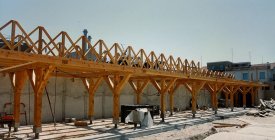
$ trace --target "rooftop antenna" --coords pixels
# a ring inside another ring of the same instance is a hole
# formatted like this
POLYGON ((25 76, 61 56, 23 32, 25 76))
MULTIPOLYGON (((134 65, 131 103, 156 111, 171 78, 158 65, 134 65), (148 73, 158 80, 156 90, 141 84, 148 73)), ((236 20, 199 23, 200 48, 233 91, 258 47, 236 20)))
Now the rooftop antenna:
POLYGON ((202 56, 200 58, 201 63, 200 61, 200 65, 201 65, 200 67, 202 68, 202 56))
POLYGON ((233 48, 231 48, 232 58, 232 63, 233 61, 233 48))
POLYGON ((249 51, 249 60, 252 64, 251 57, 251 51, 249 51))

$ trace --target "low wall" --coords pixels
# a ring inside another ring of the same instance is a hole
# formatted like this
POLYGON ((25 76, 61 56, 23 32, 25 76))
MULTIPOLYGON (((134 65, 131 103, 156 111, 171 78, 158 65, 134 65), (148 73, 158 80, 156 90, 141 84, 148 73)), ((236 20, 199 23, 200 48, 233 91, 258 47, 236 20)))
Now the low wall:
MULTIPOLYGON (((73 117, 79 119, 83 119, 87 118, 88 108, 88 93, 85 88, 81 80, 77 78, 57 78, 53 77, 48 80, 47 88, 52 107, 55 112, 55 116, 57 121, 62 121, 63 118, 69 117, 73 117)), ((108 118, 112 117, 113 103, 112 93, 108 86, 105 82, 102 82, 100 86, 97 90, 95 94, 95 118, 108 118)), ((12 112, 12 106, 4 110, 3 107, 5 103, 9 102, 13 102, 13 93, 8 75, 0 74, 0 112, 6 111, 7 112, 12 112)), ((23 92, 21 98, 21 102, 26 105, 25 110, 21 109, 21 112, 26 111, 28 123, 33 123, 34 101, 34 95, 33 90, 29 82, 27 81, 24 87, 23 92)), ((174 92, 174 107, 180 110, 185 110, 190 108, 191 93, 183 86, 181 86, 174 92)), ((150 83, 145 89, 141 99, 141 104, 160 105, 160 98, 157 91, 150 83)), ((130 85, 126 84, 121 93, 120 98, 120 104, 135 104, 136 98, 134 91, 130 85)), ((46 93, 44 93, 42 103, 42 123, 52 122, 52 118, 49 103, 47 98, 46 93)), ((197 98, 198 99, 197 104, 200 106, 206 106, 210 107, 211 103, 211 98, 209 92, 206 90, 201 90, 197 98)), ((167 92, 166 97, 166 110, 169 110, 169 95, 167 92)), ((25 116, 21 114, 21 125, 25 125, 25 116)))

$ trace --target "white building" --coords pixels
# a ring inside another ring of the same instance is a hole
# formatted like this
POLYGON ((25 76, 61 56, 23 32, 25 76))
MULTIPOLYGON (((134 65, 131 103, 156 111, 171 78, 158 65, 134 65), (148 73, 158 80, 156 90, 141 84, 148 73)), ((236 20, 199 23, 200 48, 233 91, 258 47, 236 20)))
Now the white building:
POLYGON ((263 87, 262 90, 263 94, 263 99, 267 99, 274 98, 275 96, 275 63, 267 63, 263 64, 255 64, 248 67, 235 67, 228 71, 225 72, 230 73, 231 73, 235 75, 235 78, 239 80, 250 81, 258 81, 263 83, 269 85, 268 87, 263 87))

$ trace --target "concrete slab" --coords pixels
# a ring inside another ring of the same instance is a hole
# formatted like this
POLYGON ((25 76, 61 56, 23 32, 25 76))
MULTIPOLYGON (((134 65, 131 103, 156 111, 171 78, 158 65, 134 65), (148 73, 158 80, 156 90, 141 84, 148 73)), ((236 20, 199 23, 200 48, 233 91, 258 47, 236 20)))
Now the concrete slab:
MULTIPOLYGON (((154 117, 154 126, 150 128, 142 128, 134 129, 134 125, 132 125, 121 123, 118 125, 118 129, 113 129, 114 125, 112 123, 112 119, 102 119, 94 120, 92 125, 85 127, 77 127, 72 124, 74 123, 68 123, 66 124, 62 123, 58 123, 54 128, 54 124, 42 124, 42 133, 40 133, 40 138, 43 139, 77 139, 75 140, 82 139, 80 140, 87 139, 120 139, 138 137, 154 134, 160 133, 166 131, 174 130, 188 127, 194 125, 221 119, 219 115, 226 116, 233 116, 242 115, 248 111, 241 108, 236 108, 234 112, 230 112, 230 109, 219 109, 218 115, 215 115, 211 108, 205 111, 200 109, 197 113, 196 118, 192 118, 192 114, 191 111, 177 112, 173 116, 165 118, 166 123, 160 123, 161 119, 160 117, 154 117)), ((11 138, 32 139, 34 138, 34 134, 32 132, 32 126, 21 126, 18 132, 11 132, 11 138)), ((0 135, 7 136, 7 129, 0 129, 0 135)))

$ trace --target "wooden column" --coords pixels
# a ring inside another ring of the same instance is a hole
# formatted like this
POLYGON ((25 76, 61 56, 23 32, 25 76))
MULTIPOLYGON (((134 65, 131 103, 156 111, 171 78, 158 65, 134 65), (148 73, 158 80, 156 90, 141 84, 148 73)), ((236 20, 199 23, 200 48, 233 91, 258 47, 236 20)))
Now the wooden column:
POLYGON ((145 81, 137 80, 135 83, 133 80, 129 80, 129 83, 134 90, 136 94, 136 104, 140 104, 141 100, 141 95, 143 92, 146 86, 148 85, 149 81, 148 79, 145 79, 145 81))
POLYGON ((174 94, 177 89, 180 85, 181 84, 177 84, 175 85, 174 83, 168 91, 169 95, 169 99, 170 111, 170 116, 172 116, 174 111, 174 94))
POLYGON ((239 90, 240 86, 231 85, 229 86, 228 86, 224 88, 225 90, 223 91, 228 92, 226 93, 230 95, 230 104, 231 110, 233 113, 234 105, 234 97, 235 93, 239 90))
POLYGON ((240 89, 241 92, 243 96, 243 107, 245 110, 246 106, 246 95, 252 88, 252 86, 248 87, 250 86, 242 86, 240 89))
POLYGON ((246 106, 246 95, 248 94, 242 94, 243 96, 243 107, 245 110, 246 106))
POLYGON ((230 94, 226 93, 225 94, 225 105, 227 109, 228 107, 228 95, 230 94))
POLYGON ((151 82, 158 91, 160 95, 160 99, 161 111, 161 115, 162 121, 160 122, 164 122, 166 106, 165 99, 165 93, 168 92, 168 91, 171 87, 175 83, 177 79, 162 79, 158 80, 151 78, 150 79, 151 82))
POLYGON ((214 103, 212 103, 214 107, 215 114, 217 114, 218 106, 217 94, 225 87, 225 84, 221 83, 207 83, 205 86, 211 94, 213 100, 212 102, 214 103))
POLYGON ((201 89, 202 89, 205 84, 205 81, 191 81, 187 83, 187 82, 184 83, 186 88, 187 88, 192 95, 192 115, 194 119, 195 117, 196 111, 197 99, 197 95, 201 89))
POLYGON ((101 78, 82 78, 83 83, 89 94, 89 106, 88 117, 90 121, 90 123, 91 125, 94 118, 94 95, 100 84, 103 79, 103 77, 99 77, 101 78))
POLYGON ((215 100, 214 93, 213 95, 210 91, 211 99, 211 105, 213 112, 215 109, 215 100))
POLYGON ((34 94, 34 122, 33 131, 35 134, 35 138, 39 138, 39 133, 43 132, 42 131, 41 119, 42 107, 42 98, 44 90, 44 89, 50 76, 50 75, 54 69, 53 65, 48 67, 44 68, 37 68, 33 70, 28 70, 28 73, 31 84, 33 88, 34 94))
POLYGON ((238 108, 239 106, 238 97, 238 93, 233 95, 235 95, 235 104, 238 108))
POLYGON ((26 71, 19 71, 17 72, 8 74, 10 75, 10 77, 12 86, 14 94, 14 107, 13 111, 14 123, 14 131, 17 132, 20 125, 20 102, 22 91, 24 87, 25 82, 27 78, 27 74, 26 71))
POLYGON ((120 93, 122 89, 128 81, 131 75, 129 74, 125 74, 127 75, 119 76, 121 75, 116 75, 105 77, 105 80, 111 89, 113 93, 113 122, 115 125, 115 127, 116 129, 119 122, 119 103, 120 105, 119 101, 120 93))

